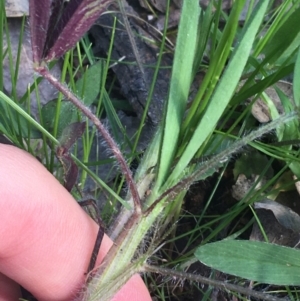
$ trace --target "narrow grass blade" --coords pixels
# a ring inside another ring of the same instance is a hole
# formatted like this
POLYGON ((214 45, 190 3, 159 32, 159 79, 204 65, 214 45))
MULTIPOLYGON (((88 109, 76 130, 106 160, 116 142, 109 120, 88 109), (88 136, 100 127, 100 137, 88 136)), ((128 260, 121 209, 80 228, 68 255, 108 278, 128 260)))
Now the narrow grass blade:
MULTIPOLYGON (((210 37, 212 41, 212 48, 217 48, 210 51, 210 63, 207 71, 195 98, 193 101, 181 128, 181 131, 184 135, 185 141, 189 141, 192 134, 190 129, 196 127, 211 97, 218 82, 232 51, 232 45, 237 33, 238 27, 239 17, 246 0, 235 2, 222 34, 218 38, 218 30, 215 28, 218 26, 219 22, 221 6, 218 5, 211 31, 213 31, 210 37)), ((178 153, 181 154, 182 150, 178 153)))
POLYGON ((180 177, 183 171, 187 166, 197 151, 214 129, 230 100, 235 90, 251 51, 254 39, 262 21, 268 5, 268 0, 258 2, 256 9, 253 12, 249 21, 242 33, 242 37, 240 42, 233 54, 232 58, 211 99, 208 105, 204 116, 200 121, 191 139, 184 152, 180 158, 173 172, 168 180, 168 182, 174 183, 175 180, 180 177))
POLYGON ((178 34, 170 88, 169 98, 167 104, 166 113, 164 123, 164 128, 163 141, 161 151, 157 183, 158 188, 166 178, 168 174, 176 149, 180 127, 187 102, 190 85, 192 80, 194 56, 197 39, 198 24, 200 12, 199 2, 195 1, 184 1, 182 11, 178 34))
POLYGON ((17 104, 3 93, 3 92, 0 91, 0 101, 1 99, 5 102, 10 106, 17 112, 22 116, 34 127, 41 132, 54 143, 58 145, 58 141, 36 121, 28 114, 17 104))
POLYGON ((300 251, 298 250, 277 245, 262 242, 252 241, 224 240, 219 242, 208 244, 197 249, 195 256, 203 263, 213 268, 229 274, 264 283, 280 285, 300 285, 300 251))
POLYGON ((298 108, 300 107, 300 49, 298 52, 297 59, 295 65, 294 74, 293 87, 294 99, 295 103, 298 108))
POLYGON ((285 52, 288 48, 288 46, 293 44, 293 48, 296 49, 299 45, 299 36, 300 24, 299 20, 300 8, 299 6, 282 25, 276 32, 272 38, 268 42, 262 50, 262 52, 266 58, 265 60, 269 63, 273 63, 279 59, 285 52), (296 44, 295 46, 294 42, 297 38, 296 44))

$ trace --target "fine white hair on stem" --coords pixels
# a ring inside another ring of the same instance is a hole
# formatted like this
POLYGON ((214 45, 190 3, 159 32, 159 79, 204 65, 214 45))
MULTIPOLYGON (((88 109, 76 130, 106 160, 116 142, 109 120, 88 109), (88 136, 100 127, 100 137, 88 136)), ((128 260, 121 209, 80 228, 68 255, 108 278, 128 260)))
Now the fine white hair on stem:
POLYGON ((142 211, 140 198, 135 181, 133 179, 132 173, 115 141, 103 125, 96 115, 95 115, 67 88, 67 86, 61 83, 48 71, 47 67, 41 65, 35 67, 36 72, 37 71, 46 79, 65 96, 68 101, 69 101, 76 107, 91 121, 92 121, 98 131, 100 132, 114 154, 115 157, 119 164, 123 174, 124 175, 133 199, 135 213, 138 215, 142 215, 142 211))

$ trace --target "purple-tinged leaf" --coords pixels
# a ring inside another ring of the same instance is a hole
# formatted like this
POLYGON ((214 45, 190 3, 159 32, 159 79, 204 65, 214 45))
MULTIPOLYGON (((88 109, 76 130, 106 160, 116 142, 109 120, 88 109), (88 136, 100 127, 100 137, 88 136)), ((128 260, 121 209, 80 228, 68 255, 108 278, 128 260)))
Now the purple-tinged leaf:
POLYGON ((56 154, 63 167, 64 175, 64 187, 70 192, 75 184, 78 174, 78 168, 76 165, 67 149, 61 146, 59 146, 56 151, 56 154))
POLYGON ((55 29, 62 15, 64 7, 66 6, 65 3, 66 3, 65 0, 53 0, 52 3, 51 10, 51 14, 49 22, 48 27, 45 44, 44 47, 43 57, 45 57, 45 55, 44 55, 48 48, 47 47, 48 42, 51 37, 52 39, 53 34, 57 31, 55 29))
POLYGON ((51 0, 30 0, 29 3, 30 25, 31 35, 31 40, 33 56, 33 63, 40 63, 43 57, 43 52, 47 34, 48 26, 49 21, 51 12, 51 0))
POLYGON ((72 146, 76 141, 77 139, 81 137, 84 132, 85 128, 85 122, 76 122, 68 125, 63 131, 61 136, 59 140, 60 144, 60 146, 64 148, 67 151, 69 151, 72 146))
POLYGON ((64 187, 69 191, 71 191, 76 181, 78 174, 78 169, 69 152, 70 149, 77 139, 81 137, 85 129, 85 122, 76 122, 69 125, 64 129, 60 139, 59 138, 60 145, 56 150, 56 155, 63 167, 64 173, 64 187))
POLYGON ((70 192, 75 184, 77 179, 78 173, 78 168, 74 161, 73 160, 69 155, 68 157, 70 160, 70 165, 69 172, 66 174, 65 179, 64 187, 70 192))
MULTIPOLYGON (((88 30, 99 16, 113 0, 71 0, 63 10, 61 17, 57 22, 54 29, 49 31, 50 33, 47 37, 47 43, 44 54, 45 61, 50 61, 60 57, 67 51, 73 47, 88 30)), ((51 23, 53 24, 55 18, 51 19, 51 23)))

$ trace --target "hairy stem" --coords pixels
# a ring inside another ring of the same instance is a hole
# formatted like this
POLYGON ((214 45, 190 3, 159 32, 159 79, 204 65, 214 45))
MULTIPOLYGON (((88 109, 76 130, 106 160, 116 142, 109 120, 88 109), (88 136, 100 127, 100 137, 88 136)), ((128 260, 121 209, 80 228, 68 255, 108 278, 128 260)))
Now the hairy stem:
MULTIPOLYGON (((165 207, 173 201, 175 196, 183 190, 187 190, 189 186, 201 176, 205 175, 208 170, 212 168, 215 170, 222 162, 226 161, 234 153, 238 151, 243 147, 283 123, 285 123, 297 117, 297 113, 292 113, 281 117, 267 125, 262 127, 246 136, 234 143, 229 148, 213 157, 213 159, 203 163, 198 170, 194 172, 191 176, 182 180, 178 179, 179 183, 168 190, 159 195, 159 192, 152 192, 149 198, 155 200, 143 214, 137 215, 134 213, 129 217, 128 222, 123 224, 122 230, 116 238, 114 244, 106 256, 102 265, 93 271, 95 276, 92 281, 88 285, 88 290, 93 291, 89 300, 97 300, 104 294, 111 297, 116 293, 117 285, 121 282, 125 283, 129 278, 122 273, 130 266, 133 259, 141 260, 140 271, 145 272, 143 266, 150 255, 143 253, 141 242, 147 239, 147 234, 158 218, 163 218, 165 207), (108 286, 112 286, 112 290, 109 294, 107 290, 108 286)), ((274 299, 265 299, 268 300, 276 300, 274 299)))
POLYGON ((166 268, 147 265, 149 264, 144 264, 143 268, 143 272, 149 272, 158 273, 161 275, 169 276, 176 279, 188 280, 201 283, 220 288, 220 289, 234 291, 232 292, 237 292, 244 295, 251 296, 260 300, 271 301, 283 301, 284 299, 273 296, 260 292, 256 291, 237 285, 229 283, 224 281, 220 281, 208 278, 202 276, 174 270, 166 268))
POLYGON ((140 199, 137 188, 133 179, 132 174, 119 148, 109 133, 105 128, 97 116, 92 113, 70 90, 48 71, 46 67, 42 66, 37 66, 39 67, 35 67, 35 72, 36 71, 40 74, 46 79, 71 102, 91 121, 93 122, 99 132, 100 132, 110 148, 119 164, 123 174, 126 180, 133 198, 134 206, 134 210, 137 215, 141 215, 141 204, 140 199))
POLYGON ((165 190, 155 202, 149 207, 145 213, 146 215, 149 214, 158 203, 165 198, 170 196, 175 195, 184 189, 186 190, 191 184, 211 170, 213 169, 217 170, 222 164, 229 160, 232 155, 240 151, 244 147, 248 144, 259 138, 278 127, 280 125, 287 123, 292 120, 299 117, 297 112, 292 112, 292 113, 284 115, 261 127, 257 130, 252 132, 248 135, 240 139, 235 142, 229 147, 224 150, 218 154, 214 155, 211 159, 201 164, 200 168, 191 175, 183 179, 176 184, 172 187, 165 190))

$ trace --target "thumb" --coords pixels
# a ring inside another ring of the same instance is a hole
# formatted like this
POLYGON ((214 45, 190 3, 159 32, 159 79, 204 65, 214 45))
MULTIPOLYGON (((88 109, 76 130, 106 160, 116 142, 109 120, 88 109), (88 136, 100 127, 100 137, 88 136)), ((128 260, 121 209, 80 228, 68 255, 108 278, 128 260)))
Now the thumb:
MULTIPOLYGON (((98 230, 98 225, 84 212, 73 198, 47 170, 34 158, 27 153, 12 146, 0 144, 0 210, 1 214, 0 225, 0 272, 6 276, 3 281, 9 281, 18 283, 28 290, 40 301, 62 300, 73 300, 82 287, 98 230)), ((129 280, 113 299, 114 301, 137 300, 151 301, 149 293, 140 277, 136 275, 129 280)), ((100 263, 111 246, 112 242, 105 234, 96 263, 100 263)), ((0 289, 0 300, 4 298, 0 289)))

